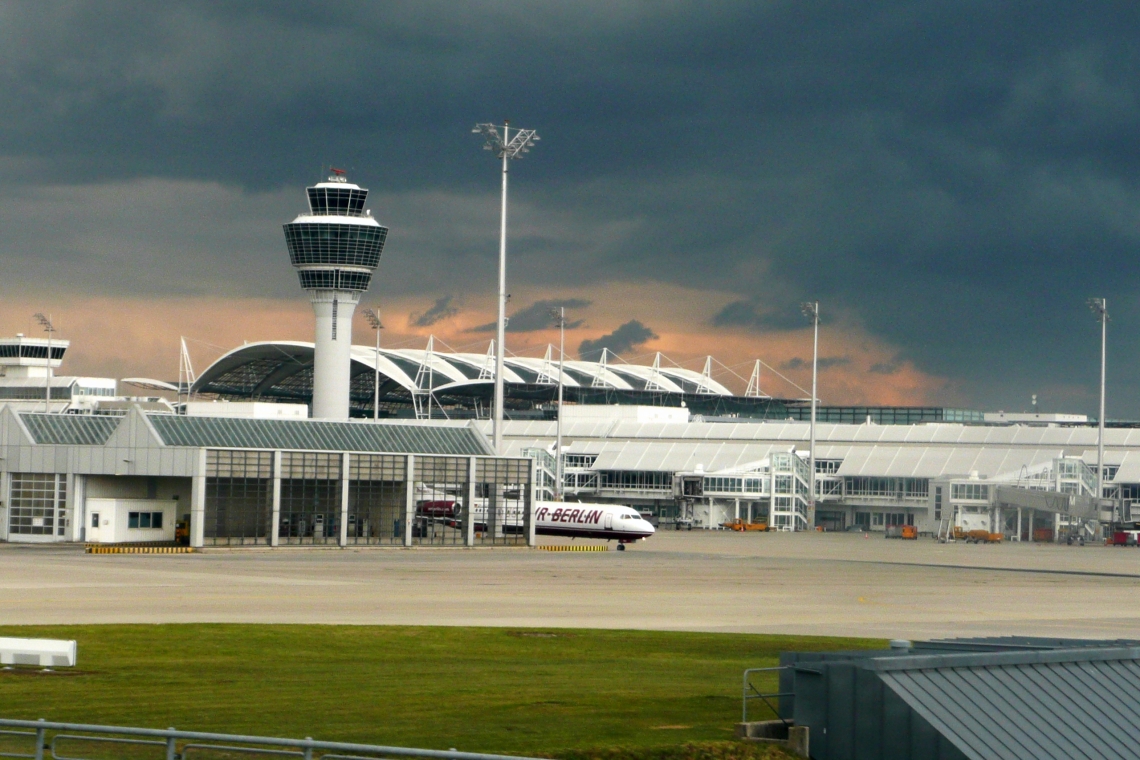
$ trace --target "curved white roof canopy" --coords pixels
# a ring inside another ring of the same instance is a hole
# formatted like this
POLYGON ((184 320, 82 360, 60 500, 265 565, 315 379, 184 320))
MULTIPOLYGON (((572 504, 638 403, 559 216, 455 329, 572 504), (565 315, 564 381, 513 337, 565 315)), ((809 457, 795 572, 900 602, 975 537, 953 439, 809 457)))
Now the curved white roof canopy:
MULTIPOLYGON (((301 395, 311 387, 313 343, 293 341, 247 343, 228 352, 203 371, 192 387, 192 391, 248 396, 301 395)), ((381 348, 378 358, 374 347, 355 345, 351 348, 354 376, 378 370, 385 380, 410 393, 447 389, 453 391, 463 388, 475 389, 493 380, 494 363, 486 354, 462 353, 403 348, 393 349, 381 348)), ((566 361, 563 382, 566 387, 643 391, 648 387, 663 393, 733 396, 727 388, 697 372, 673 367, 657 369, 642 365, 573 361, 566 361)), ((504 358, 504 381, 520 385, 554 385, 558 376, 558 362, 535 358, 511 356, 504 358)))

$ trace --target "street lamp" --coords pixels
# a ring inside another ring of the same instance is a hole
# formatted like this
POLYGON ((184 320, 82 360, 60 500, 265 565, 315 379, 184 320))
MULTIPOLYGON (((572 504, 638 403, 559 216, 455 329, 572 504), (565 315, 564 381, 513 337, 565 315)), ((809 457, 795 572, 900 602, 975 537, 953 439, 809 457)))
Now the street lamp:
POLYGON ((503 387, 503 361, 505 349, 506 298, 506 262, 509 159, 522 158, 539 138, 534 130, 516 129, 515 136, 510 138, 509 121, 505 120, 501 128, 491 123, 478 123, 471 132, 484 136, 484 149, 494 151, 502 161, 502 181, 498 297, 497 337, 494 385, 493 443, 496 454, 502 454, 502 427, 504 410, 503 387))
POLYGON ((1105 409, 1106 340, 1106 326, 1110 318, 1107 311, 1105 298, 1091 298, 1087 300, 1087 304, 1102 328, 1101 355, 1100 391, 1098 425, 1097 485, 1097 492, 1096 497, 1099 511, 1100 500, 1103 496, 1103 476, 1105 409))
POLYGON ((34 318, 44 329, 48 334, 47 357, 47 368, 45 384, 45 413, 50 413, 50 402, 52 371, 52 335, 56 330, 50 319, 41 313, 35 313, 34 318))
POLYGON ((560 342, 557 415, 556 432, 556 495, 558 502, 563 499, 563 467, 562 444, 562 420, 564 361, 565 315, 565 308, 561 306, 559 308, 550 310, 551 316, 560 329, 560 342))
POLYGON ((384 327, 376 312, 371 308, 364 308, 362 313, 376 333, 374 369, 375 369, 374 382, 374 420, 378 420, 378 416, 380 375, 379 369, 380 347, 380 330, 384 327))
POLYGON ((813 326, 813 349, 811 407, 809 457, 809 497, 808 508, 809 528, 814 527, 816 494, 816 472, 815 453, 817 389, 819 302, 803 302, 801 306, 801 311, 811 322, 813 326))

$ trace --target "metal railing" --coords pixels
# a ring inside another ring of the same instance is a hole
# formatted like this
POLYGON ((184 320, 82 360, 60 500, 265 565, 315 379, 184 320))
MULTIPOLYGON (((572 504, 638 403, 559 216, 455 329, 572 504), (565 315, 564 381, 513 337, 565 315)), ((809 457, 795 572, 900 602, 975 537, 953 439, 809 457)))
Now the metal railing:
POLYGON ((762 700, 765 704, 776 716, 782 722, 786 725, 791 725, 780 714, 779 710, 770 702, 769 698, 793 697, 794 693, 784 693, 780 692, 766 693, 760 692, 750 680, 751 673, 776 672, 791 668, 789 666, 774 666, 776 667, 754 668, 744 670, 743 675, 742 706, 742 723, 748 723, 748 701, 757 699, 762 700))
POLYGON ((196 754, 207 752, 237 753, 264 756, 270 758, 299 758, 303 760, 374 760, 397 757, 430 758, 438 760, 533 760, 516 756, 387 746, 351 743, 316 741, 311 738, 299 739, 184 731, 55 722, 0 719, 0 737, 25 737, 34 742, 34 751, 29 753, 0 752, 0 757, 34 760, 44 760, 46 749, 51 760, 89 760, 83 757, 60 753, 59 746, 62 742, 75 741, 114 745, 151 746, 162 751, 155 753, 154 760, 189 760, 196 754))

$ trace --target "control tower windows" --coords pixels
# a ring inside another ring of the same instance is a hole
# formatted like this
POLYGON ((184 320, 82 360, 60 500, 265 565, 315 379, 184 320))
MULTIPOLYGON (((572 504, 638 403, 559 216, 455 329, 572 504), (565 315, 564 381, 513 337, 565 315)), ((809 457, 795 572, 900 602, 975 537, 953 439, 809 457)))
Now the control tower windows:
POLYGON ((294 266, 325 263, 375 268, 378 264, 385 243, 387 228, 376 226, 365 226, 354 224, 294 223, 285 226, 286 239, 291 261, 294 266))
POLYGON ((368 191, 362 189, 311 187, 307 191, 311 212, 316 215, 362 216, 368 191))

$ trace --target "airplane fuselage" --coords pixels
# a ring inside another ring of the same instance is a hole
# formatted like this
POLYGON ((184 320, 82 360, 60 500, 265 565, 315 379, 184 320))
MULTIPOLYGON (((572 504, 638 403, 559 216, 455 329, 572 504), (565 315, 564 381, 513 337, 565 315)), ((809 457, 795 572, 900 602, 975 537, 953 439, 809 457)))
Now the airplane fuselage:
POLYGON ((640 516, 638 512, 627 506, 586 503, 560 502, 544 502, 536 503, 535 516, 535 532, 539 535, 615 540, 626 543, 650 537, 655 531, 654 527, 640 516))

